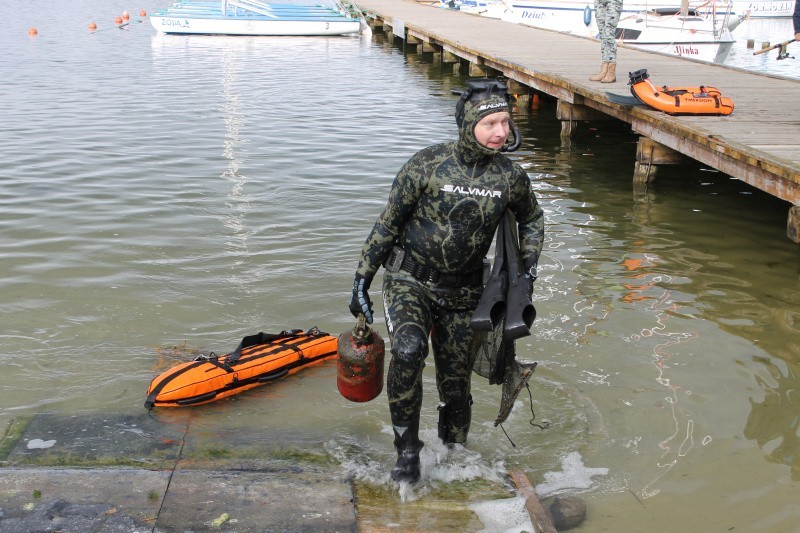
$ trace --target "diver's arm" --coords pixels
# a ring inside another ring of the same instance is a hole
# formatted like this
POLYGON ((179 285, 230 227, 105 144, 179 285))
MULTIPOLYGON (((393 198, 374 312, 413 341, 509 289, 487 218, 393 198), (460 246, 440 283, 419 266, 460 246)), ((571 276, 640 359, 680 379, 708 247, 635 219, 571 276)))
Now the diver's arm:
POLYGON ((359 263, 356 273, 370 279, 375 275, 388 256, 400 232, 413 211, 422 193, 423 181, 419 177, 424 175, 415 158, 411 158, 401 169, 397 175, 391 187, 388 201, 386 206, 374 225, 363 246, 359 263))
POLYGON ((522 168, 517 166, 516 172, 517 176, 512 194, 512 202, 510 206, 518 224, 521 258, 525 271, 534 278, 537 277, 537 265, 543 247, 544 237, 544 214, 530 185, 530 180, 522 168))

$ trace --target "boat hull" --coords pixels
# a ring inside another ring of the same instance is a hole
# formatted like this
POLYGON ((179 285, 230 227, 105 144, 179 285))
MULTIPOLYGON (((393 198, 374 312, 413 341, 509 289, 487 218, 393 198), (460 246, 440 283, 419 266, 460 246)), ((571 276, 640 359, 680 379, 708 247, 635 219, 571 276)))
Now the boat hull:
POLYGON ((643 50, 651 51, 674 56, 708 62, 718 63, 722 63, 728 55, 732 48, 733 43, 717 43, 713 42, 703 43, 652 43, 630 42, 623 40, 622 42, 643 50))
MULTIPOLYGON (((500 18, 505 21, 523 24, 546 29, 590 37, 596 37, 598 33, 593 0, 504 0, 507 8, 500 18)), ((734 0, 732 4, 731 15, 741 16, 749 11, 751 17, 791 17, 794 7, 794 0, 734 0)), ((622 17, 657 8, 674 8, 679 11, 681 4, 680 0, 627 0, 623 1, 622 17)), ((709 2, 693 8, 702 14, 725 11, 726 7, 723 3, 716 4, 709 2)))
POLYGON ((651 12, 644 12, 636 15, 628 16, 620 20, 616 32, 617 39, 626 44, 640 49, 707 62, 722 63, 729 53, 735 41, 726 26, 727 19, 723 13, 723 19, 717 20, 711 15, 663 15, 651 12))
POLYGON ((154 28, 160 32, 168 34, 246 35, 255 36, 329 36, 359 33, 361 29, 359 20, 335 21, 301 20, 260 20, 252 18, 245 19, 239 18, 200 18, 154 15, 149 18, 154 28))
POLYGON ((748 11, 751 18, 780 18, 791 17, 793 13, 795 0, 782 0, 778 1, 772 0, 733 0, 734 13, 738 15, 743 15, 748 11))

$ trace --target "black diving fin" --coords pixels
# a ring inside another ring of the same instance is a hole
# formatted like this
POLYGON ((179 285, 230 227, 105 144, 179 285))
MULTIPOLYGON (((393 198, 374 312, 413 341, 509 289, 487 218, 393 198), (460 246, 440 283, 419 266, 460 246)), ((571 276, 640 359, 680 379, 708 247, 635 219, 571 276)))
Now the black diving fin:
POLYGON ((507 340, 514 340, 531 334, 530 329, 536 317, 536 311, 531 299, 531 282, 522 271, 519 256, 519 251, 515 236, 507 215, 504 220, 505 258, 508 277, 508 284, 506 302, 506 317, 503 337, 507 340))
POLYGON ((473 330, 489 332, 494 330, 502 321, 506 314, 507 270, 504 264, 505 258, 504 248, 505 244, 503 226, 501 225, 497 231, 494 263, 488 280, 485 286, 480 300, 471 319, 473 330))

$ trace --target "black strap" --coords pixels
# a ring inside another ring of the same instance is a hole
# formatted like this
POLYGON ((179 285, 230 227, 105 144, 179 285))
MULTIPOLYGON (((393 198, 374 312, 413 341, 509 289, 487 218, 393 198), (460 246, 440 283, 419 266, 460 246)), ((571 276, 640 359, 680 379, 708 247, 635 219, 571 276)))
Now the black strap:
MULTIPOLYGON (((286 338, 294 338, 300 336, 316 336, 321 333, 315 326, 306 333, 299 329, 289 330, 285 330, 278 334, 272 334, 261 332, 255 335, 245 336, 234 351, 225 356, 225 365, 229 366, 238 362, 241 357, 243 350, 250 347, 265 344, 275 343, 275 341, 286 338)), ((296 346, 287 344, 287 345, 296 349, 296 346)))
POLYGON ((444 274, 437 270, 431 267, 423 265, 413 259, 410 254, 406 251, 400 269, 410 274, 419 281, 430 283, 444 287, 455 288, 478 284, 482 281, 483 273, 482 268, 465 274, 444 274))
POLYGON ((203 361, 195 361, 194 364, 188 365, 176 371, 165 378, 157 385, 151 391, 144 404, 144 407, 149 410, 154 406, 156 398, 168 383, 182 374, 201 365, 206 363, 207 361, 201 360, 203 361))

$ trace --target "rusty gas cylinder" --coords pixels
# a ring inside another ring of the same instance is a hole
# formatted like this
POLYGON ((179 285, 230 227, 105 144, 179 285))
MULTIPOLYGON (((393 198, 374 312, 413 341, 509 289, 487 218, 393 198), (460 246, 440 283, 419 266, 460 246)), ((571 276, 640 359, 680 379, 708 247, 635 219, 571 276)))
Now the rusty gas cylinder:
POLYGON ((337 382, 338 390, 343 397, 354 402, 367 402, 375 398, 381 393, 383 386, 383 377, 385 344, 379 334, 368 327, 364 315, 360 313, 355 327, 350 331, 342 333, 338 340, 338 361, 337 382))

